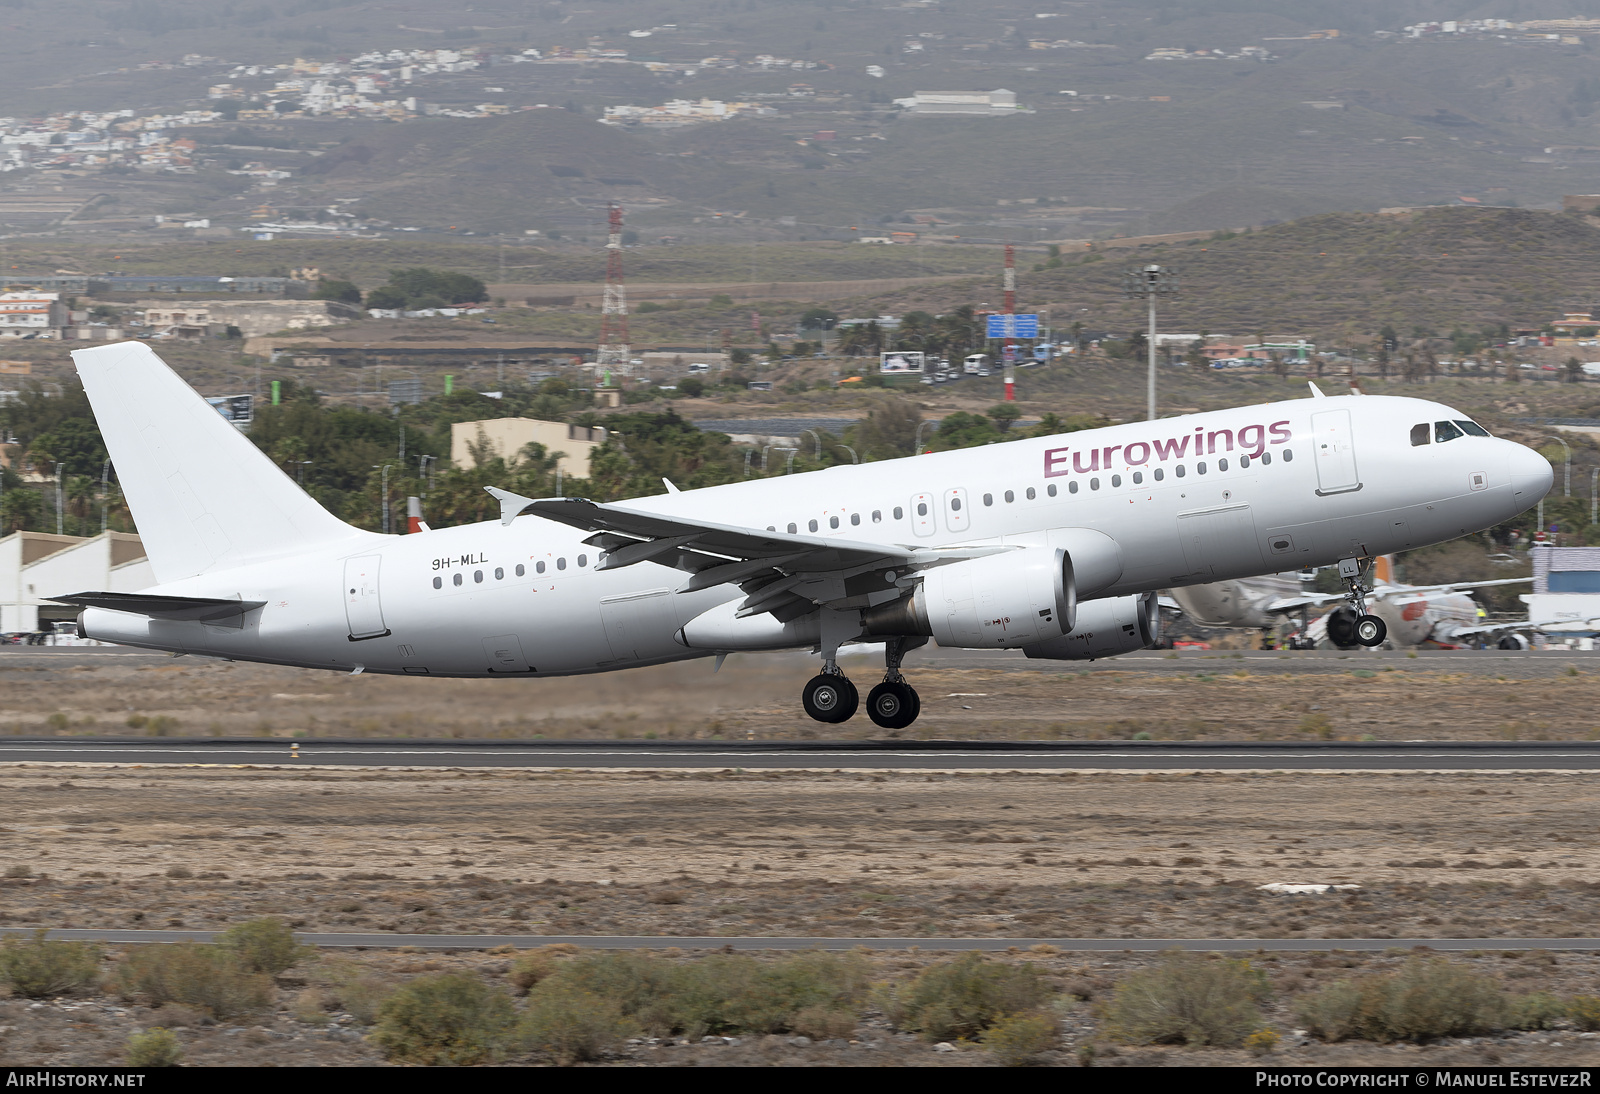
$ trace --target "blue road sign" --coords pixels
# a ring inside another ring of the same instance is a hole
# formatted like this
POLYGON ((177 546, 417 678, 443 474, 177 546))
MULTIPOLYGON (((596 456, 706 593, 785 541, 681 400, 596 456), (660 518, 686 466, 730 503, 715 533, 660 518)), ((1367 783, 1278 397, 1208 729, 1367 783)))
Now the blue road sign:
POLYGON ((1021 338, 1030 339, 1037 338, 1039 334, 1038 315, 1033 313, 1025 314, 992 314, 987 317, 986 337, 991 338, 1021 338))

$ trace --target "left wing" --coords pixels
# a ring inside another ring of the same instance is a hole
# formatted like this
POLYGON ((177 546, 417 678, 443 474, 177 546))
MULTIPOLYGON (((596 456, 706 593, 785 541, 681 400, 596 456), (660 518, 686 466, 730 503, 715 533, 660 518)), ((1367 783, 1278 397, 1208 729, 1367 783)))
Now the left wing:
POLYGON ((604 571, 650 561, 684 570, 694 575, 678 592, 692 592, 722 584, 737 584, 747 595, 736 614, 741 618, 768 611, 783 623, 822 607, 838 610, 869 607, 901 597, 916 572, 933 567, 1017 549, 1006 545, 982 545, 954 548, 922 548, 793 534, 665 516, 579 498, 529 499, 491 487, 487 490, 501 501, 503 525, 525 512, 592 533, 584 542, 603 551, 596 568, 604 571))
MULTIPOLYGON (((1421 586, 1381 584, 1367 594, 1369 600, 1403 603, 1458 591, 1532 581, 1531 577, 1525 577, 1421 586), (1401 597, 1406 600, 1394 600, 1401 597)), ((1290 612, 1303 607, 1320 605, 1346 599, 1345 593, 1311 594, 1277 599, 1266 605, 1264 610, 1274 612, 1290 612)))

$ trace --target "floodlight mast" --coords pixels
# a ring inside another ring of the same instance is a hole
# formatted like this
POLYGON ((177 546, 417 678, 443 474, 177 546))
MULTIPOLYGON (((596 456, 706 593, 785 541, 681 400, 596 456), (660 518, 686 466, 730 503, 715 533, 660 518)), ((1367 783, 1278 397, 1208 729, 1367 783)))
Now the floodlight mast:
POLYGON ((1152 421, 1156 419, 1157 334, 1156 299, 1158 295, 1176 293, 1178 289, 1178 275, 1174 268, 1151 264, 1128 272, 1125 278, 1125 292, 1130 297, 1146 296, 1148 304, 1148 328, 1147 341, 1148 369, 1147 418, 1152 421))

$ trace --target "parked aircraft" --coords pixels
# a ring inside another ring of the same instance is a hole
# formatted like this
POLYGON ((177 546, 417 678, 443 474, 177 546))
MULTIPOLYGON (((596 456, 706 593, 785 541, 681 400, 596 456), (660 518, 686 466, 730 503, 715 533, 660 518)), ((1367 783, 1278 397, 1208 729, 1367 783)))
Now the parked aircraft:
POLYGON ((801 693, 809 716, 839 723, 856 713, 859 692, 836 665, 846 643, 883 643, 886 673, 866 702, 873 721, 888 729, 911 724, 921 704, 899 670, 905 652, 932 639, 945 646, 1021 650, 1030 658, 1098 658, 1150 646, 1159 636, 1157 590, 1338 562, 1358 614, 1358 641, 1382 642, 1386 624, 1368 611, 1358 578, 1362 558, 1457 537, 1524 512, 1549 490, 1551 465, 1531 449, 1493 437, 1458 411, 1419 398, 1316 397, 686 491, 604 505, 579 498, 530 499, 497 489, 501 520, 393 537, 352 528, 323 509, 139 341, 75 350, 74 357, 159 584, 138 594, 81 591, 51 598, 81 606, 80 633, 115 643, 232 659, 385 674, 524 677, 586 673, 749 650, 814 647, 824 666, 801 693), (1433 423, 1455 431, 1448 444, 1414 443, 1433 423))
MULTIPOLYGON (((1282 573, 1170 590, 1173 599, 1184 613, 1201 625, 1266 631, 1298 615, 1301 626, 1289 639, 1291 648, 1312 648, 1323 639, 1344 650, 1360 645, 1355 633, 1356 613, 1346 604, 1313 620, 1310 612, 1346 598, 1346 594, 1302 593, 1299 575, 1282 573)), ((1465 590, 1530 582, 1526 577, 1420 586, 1394 582, 1393 559, 1382 555, 1371 566, 1371 591, 1366 595, 1373 613, 1385 622, 1390 644, 1407 647, 1428 644, 1449 647, 1471 645, 1502 636, 1514 645, 1516 632, 1529 630, 1528 622, 1483 623, 1479 605, 1465 590)))

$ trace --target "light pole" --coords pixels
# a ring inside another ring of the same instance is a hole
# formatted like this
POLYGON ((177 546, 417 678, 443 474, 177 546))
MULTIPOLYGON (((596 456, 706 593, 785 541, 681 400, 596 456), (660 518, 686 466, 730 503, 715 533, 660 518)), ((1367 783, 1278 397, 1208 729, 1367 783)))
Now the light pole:
POLYGON ((1156 419, 1156 341, 1157 337, 1156 300, 1158 295, 1176 293, 1178 289, 1178 275, 1174 268, 1151 264, 1128 272, 1125 278, 1125 292, 1130 298, 1146 297, 1148 305, 1148 326, 1147 343, 1148 369, 1147 418, 1152 421, 1156 419))
POLYGON ((1597 487, 1600 487, 1600 466, 1591 470, 1591 525, 1600 522, 1600 493, 1597 493, 1597 487))
MULTIPOLYGON (((388 483, 390 464, 386 463, 381 465, 382 513, 382 529, 385 534, 391 533, 391 522, 388 483)), ((374 469, 378 469, 379 465, 374 465, 374 469)))

